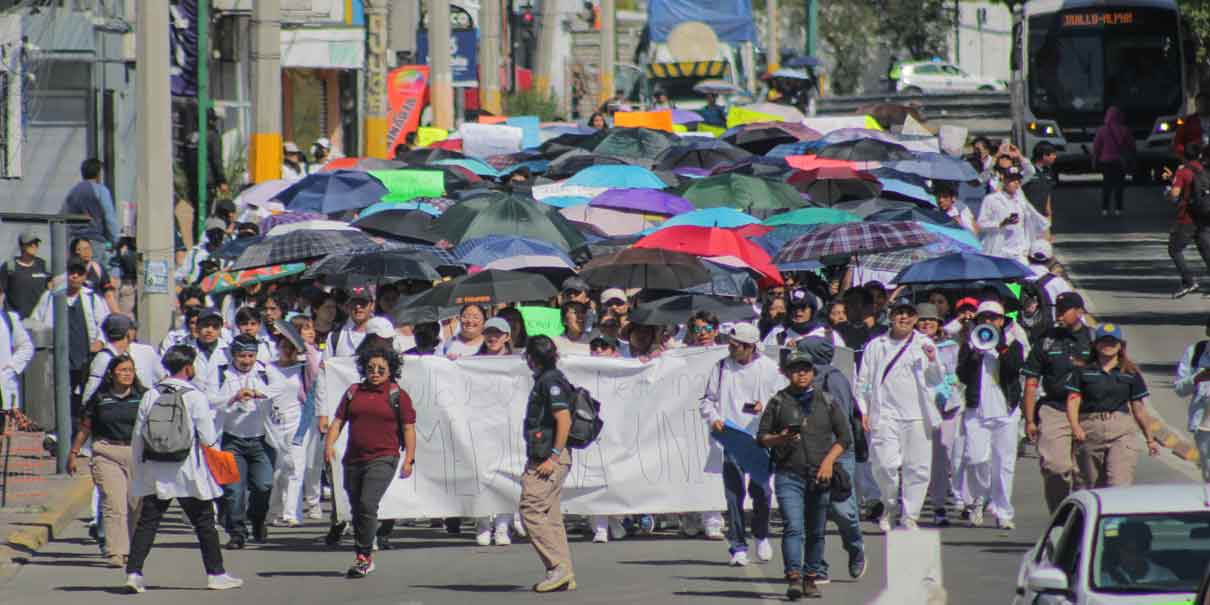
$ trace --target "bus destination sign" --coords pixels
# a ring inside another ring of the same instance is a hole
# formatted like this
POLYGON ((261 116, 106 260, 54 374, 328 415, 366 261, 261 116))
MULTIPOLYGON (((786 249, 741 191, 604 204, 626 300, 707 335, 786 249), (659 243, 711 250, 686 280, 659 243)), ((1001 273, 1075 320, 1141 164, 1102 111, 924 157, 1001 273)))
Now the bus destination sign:
POLYGON ((1106 27, 1130 25, 1137 24, 1135 12, 1130 10, 1106 10, 1104 11, 1091 11, 1067 13, 1063 15, 1063 27, 1106 27))

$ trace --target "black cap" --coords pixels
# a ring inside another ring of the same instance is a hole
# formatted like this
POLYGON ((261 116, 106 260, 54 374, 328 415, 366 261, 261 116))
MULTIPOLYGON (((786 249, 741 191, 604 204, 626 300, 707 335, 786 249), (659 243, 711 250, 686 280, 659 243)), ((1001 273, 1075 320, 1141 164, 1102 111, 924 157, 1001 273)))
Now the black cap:
POLYGON ((213 318, 219 320, 220 324, 222 323, 223 319, 221 312, 217 309, 212 307, 208 307, 199 311, 197 319, 199 324, 205 320, 213 318))
POLYGON ((600 332, 596 332, 590 336, 589 347, 598 348, 602 346, 607 346, 614 349, 618 349, 620 344, 618 338, 610 336, 600 332))
POLYGON ((1056 316, 1061 315, 1071 309, 1085 309, 1085 302, 1081 295, 1075 292, 1066 292, 1059 295, 1055 302, 1055 308, 1056 316))
POLYGON ((917 315, 916 305, 913 304, 909 298, 901 297, 895 300, 891 305, 889 311, 893 313, 903 310, 909 311, 913 315, 917 315))
POLYGON ((111 341, 118 340, 127 336, 129 332, 135 325, 133 321, 129 316, 118 313, 114 313, 107 316, 100 326, 107 340, 111 341))
POLYGON ((561 291, 565 292, 570 291, 584 292, 587 293, 590 289, 589 285, 582 278, 572 276, 574 277, 569 277, 563 281, 561 291))

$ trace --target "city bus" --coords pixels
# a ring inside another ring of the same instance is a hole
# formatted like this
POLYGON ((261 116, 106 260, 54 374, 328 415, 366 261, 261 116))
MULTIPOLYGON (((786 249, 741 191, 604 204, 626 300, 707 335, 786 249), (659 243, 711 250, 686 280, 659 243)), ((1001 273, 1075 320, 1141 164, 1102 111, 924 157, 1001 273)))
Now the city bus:
POLYGON ((1037 144, 1046 140, 1057 148, 1060 168, 1071 172, 1089 169, 1094 138, 1108 108, 1115 105, 1123 111, 1140 155, 1135 180, 1147 180, 1164 164, 1173 162, 1172 141, 1196 87, 1196 44, 1175 0, 1029 0, 1014 18, 1014 49, 1011 56, 1013 108, 1013 138, 1024 153, 1030 153, 1037 144))

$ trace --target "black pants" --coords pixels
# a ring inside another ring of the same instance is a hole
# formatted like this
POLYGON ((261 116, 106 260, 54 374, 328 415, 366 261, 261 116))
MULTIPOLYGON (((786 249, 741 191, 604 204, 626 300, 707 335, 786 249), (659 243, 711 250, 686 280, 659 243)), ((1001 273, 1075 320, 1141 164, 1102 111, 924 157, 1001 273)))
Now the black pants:
POLYGON ((399 457, 376 458, 363 462, 344 463, 344 484, 350 502, 352 522, 354 527, 355 550, 358 555, 371 556, 374 540, 378 527, 378 510, 380 502, 395 475, 399 457))
MULTIPOLYGON (((216 525, 213 501, 184 497, 177 500, 195 529, 202 555, 205 570, 208 575, 216 575, 225 573, 216 525)), ((140 515, 134 533, 125 572, 142 574, 144 563, 150 552, 161 520, 171 501, 158 499, 155 495, 148 495, 143 498, 140 515)))
POLYGON ((1102 210, 1122 210, 1125 185, 1125 170, 1122 164, 1117 162, 1112 162, 1101 165, 1101 172, 1103 177, 1102 188, 1102 210), (1111 201, 1116 205, 1111 208, 1111 201))
POLYGON ((1181 277, 1182 286, 1190 286, 1198 282, 1184 257, 1184 249, 1191 243, 1195 244, 1198 251, 1207 268, 1210 269, 1210 227, 1190 225, 1175 225, 1170 235, 1168 246, 1168 252, 1176 267, 1181 277))

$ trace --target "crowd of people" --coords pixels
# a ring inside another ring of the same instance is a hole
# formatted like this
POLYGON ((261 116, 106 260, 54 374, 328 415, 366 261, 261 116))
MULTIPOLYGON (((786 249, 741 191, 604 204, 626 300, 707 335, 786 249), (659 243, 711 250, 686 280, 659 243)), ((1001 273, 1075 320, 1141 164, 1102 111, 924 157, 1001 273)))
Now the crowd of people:
MULTIPOLYGON (((980 240, 984 253, 1019 261, 1033 271, 1016 293, 996 283, 977 287, 886 287, 889 276, 843 264, 783 275, 782 283, 766 282, 750 303, 753 321, 722 321, 710 312, 692 312, 676 323, 646 323, 634 312, 652 299, 649 291, 594 286, 569 276, 555 299, 528 302, 557 308, 564 328, 561 337, 529 336, 523 315, 511 304, 466 304, 449 320, 401 323, 394 320, 401 298, 434 285, 410 281, 337 287, 293 278, 212 295, 196 285, 222 265, 212 254, 231 238, 258 233, 258 225, 225 210, 215 214, 179 275, 179 325, 157 346, 140 342, 137 323, 113 297, 112 266, 96 249, 113 250, 104 200, 94 186, 99 166, 87 162, 68 200, 97 220, 73 242, 66 273, 56 284, 37 255, 40 238, 31 233, 20 236, 21 254, 0 269, 9 312, 0 323, 0 363, 5 411, 19 410, 16 381, 33 352, 21 320, 69 322, 73 425, 70 470, 77 472, 85 455, 96 486, 97 535, 109 566, 125 569, 130 592, 145 591, 144 566, 165 510, 176 499, 196 531, 211 589, 241 586, 223 567, 222 551, 268 543, 273 529, 326 520, 328 546, 338 546, 347 525, 323 505, 339 472, 350 504, 355 560, 346 575, 354 579, 374 572, 374 551, 391 549, 395 521, 378 519, 378 505, 391 481, 414 473, 416 411, 399 372, 410 356, 523 355, 535 376, 524 427, 545 437, 527 441, 528 460, 517 510, 472 520, 478 545, 507 545, 527 536, 547 570, 537 592, 576 588, 559 497, 573 457, 566 443, 573 386, 556 366, 560 355, 632 358, 651 364, 672 348, 718 346, 727 352, 702 388, 702 430, 719 433, 736 427, 771 452, 772 478, 754 472, 715 440, 726 510, 652 516, 640 511, 585 520, 592 543, 668 528, 726 543, 730 566, 774 559, 771 501, 776 496, 784 526, 780 541, 789 597, 816 596, 831 577, 823 546, 828 519, 838 526, 850 578, 862 578, 867 567, 861 522, 873 522, 883 531, 964 523, 1014 529, 1013 484, 1021 432, 1038 446, 1047 504, 1052 509, 1074 489, 1130 484, 1138 457, 1137 436, 1141 431, 1154 455, 1145 402, 1147 390, 1120 326, 1087 322, 1082 298, 1065 278, 1049 241, 1052 183, 1046 181, 1054 150, 1034 150, 1038 167, 1012 146, 977 140, 970 161, 981 176, 972 183, 932 182, 939 209, 980 240), (334 357, 355 357, 359 379, 330 410, 321 394, 323 365, 334 357), (210 470, 211 449, 228 453, 239 469, 239 480, 222 486, 210 470), (186 418, 190 445, 172 451, 174 421, 186 418), (54 318, 53 288, 66 291, 68 317, 54 318), (983 192, 975 211, 958 199, 963 187, 983 192), (337 461, 334 446, 342 431, 349 436, 343 459, 337 461)), ((1186 352, 1176 390, 1187 395, 1207 380, 1205 347, 1186 352)), ((462 519, 424 520, 458 535, 462 519)), ((1197 416, 1198 435, 1210 435, 1210 420, 1197 416)))

